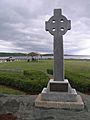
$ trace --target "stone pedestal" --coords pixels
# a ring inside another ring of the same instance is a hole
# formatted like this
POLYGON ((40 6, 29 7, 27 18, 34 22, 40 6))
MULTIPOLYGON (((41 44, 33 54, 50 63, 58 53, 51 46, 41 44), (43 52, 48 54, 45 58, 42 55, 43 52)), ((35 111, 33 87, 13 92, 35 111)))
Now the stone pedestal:
POLYGON ((44 88, 41 93, 42 94, 39 94, 35 102, 35 106, 38 107, 53 108, 57 108, 72 109, 76 109, 80 110, 84 109, 84 104, 80 96, 81 95, 78 95, 75 89, 71 88, 70 84, 69 84, 68 80, 65 79, 64 81, 55 81, 52 79, 51 79, 48 84, 47 87, 48 88, 44 88))

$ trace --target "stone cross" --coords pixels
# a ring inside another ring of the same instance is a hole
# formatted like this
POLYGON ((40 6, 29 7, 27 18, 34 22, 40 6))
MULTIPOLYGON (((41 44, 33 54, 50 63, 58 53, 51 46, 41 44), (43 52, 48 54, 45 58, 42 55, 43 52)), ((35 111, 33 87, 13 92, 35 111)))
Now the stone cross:
POLYGON ((64 62, 63 57, 63 35, 68 31, 66 30, 70 30, 71 28, 71 22, 69 19, 68 21, 66 17, 62 15, 62 13, 61 9, 54 9, 54 16, 53 16, 45 23, 46 27, 46 31, 49 31, 51 35, 52 34, 54 37, 54 80, 57 81, 64 81, 64 67, 63 60, 64 62))

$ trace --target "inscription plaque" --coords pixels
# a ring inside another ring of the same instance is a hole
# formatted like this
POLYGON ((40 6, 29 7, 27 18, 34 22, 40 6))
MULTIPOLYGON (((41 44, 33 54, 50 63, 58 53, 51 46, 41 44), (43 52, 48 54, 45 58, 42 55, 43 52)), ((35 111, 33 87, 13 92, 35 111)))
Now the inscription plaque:
POLYGON ((53 92, 68 92, 68 83, 50 83, 50 91, 53 92))

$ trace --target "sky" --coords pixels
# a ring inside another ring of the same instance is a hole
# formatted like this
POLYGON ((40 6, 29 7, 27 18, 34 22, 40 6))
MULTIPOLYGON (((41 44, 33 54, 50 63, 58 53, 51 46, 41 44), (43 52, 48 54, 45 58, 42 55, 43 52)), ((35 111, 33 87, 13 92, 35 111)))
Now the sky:
POLYGON ((68 20, 71 20, 71 30, 67 31, 67 32, 63 37, 64 50, 64 54, 79 55, 90 55, 90 0, 0 0, 0 52, 19 52, 28 53, 32 52, 47 53, 53 53, 53 41, 54 41, 53 37, 49 32, 45 31, 45 21, 48 21, 51 16, 53 16, 53 10, 61 8, 62 10, 62 14, 67 17, 68 20))

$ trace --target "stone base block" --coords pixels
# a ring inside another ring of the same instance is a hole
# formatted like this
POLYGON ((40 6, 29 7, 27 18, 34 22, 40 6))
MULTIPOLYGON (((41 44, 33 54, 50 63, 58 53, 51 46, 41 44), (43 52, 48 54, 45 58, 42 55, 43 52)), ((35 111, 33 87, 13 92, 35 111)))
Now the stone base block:
POLYGON ((41 95, 42 99, 42 100, 51 101, 57 101, 61 102, 59 101, 63 102, 61 101, 66 102, 72 101, 72 102, 76 101, 76 99, 77 93, 75 89, 74 90, 73 88, 71 93, 65 92, 49 92, 48 93, 47 88, 44 88, 42 91, 41 95))
POLYGON ((42 100, 41 94, 40 93, 35 101, 35 106, 38 107, 51 108, 56 108, 69 109, 82 110, 84 109, 84 104, 80 96, 81 95, 77 95, 76 100, 75 102, 66 102, 52 101, 48 101, 42 100))
POLYGON ((35 102, 35 106, 39 107, 52 108, 57 108, 72 109, 84 109, 84 104, 79 94, 78 96, 76 90, 71 87, 68 80, 65 79, 64 81, 55 81, 52 79, 51 79, 48 84, 47 87, 48 88, 44 88, 41 93, 42 94, 39 94, 35 102))
POLYGON ((71 92, 70 89, 71 91, 71 87, 67 79, 66 79, 63 81, 55 81, 52 79, 50 79, 49 83, 48 81, 47 90, 49 92, 59 92, 57 93, 62 92, 71 92))

